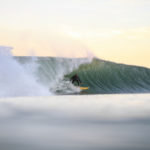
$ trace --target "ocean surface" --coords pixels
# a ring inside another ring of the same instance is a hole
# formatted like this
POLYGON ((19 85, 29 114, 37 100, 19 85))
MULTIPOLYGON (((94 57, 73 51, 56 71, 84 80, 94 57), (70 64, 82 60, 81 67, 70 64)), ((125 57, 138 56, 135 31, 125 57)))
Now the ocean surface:
POLYGON ((45 57, 18 57, 11 55, 9 48, 0 47, 0 131, 0 150, 150 150, 150 144, 150 68, 120 64, 95 58, 75 58, 45 57), (82 86, 89 87, 89 90, 80 90, 79 86, 73 85, 70 81, 70 77, 77 73, 82 81, 82 86))
POLYGON ((32 97, 0 98, 0 149, 3 150, 149 150, 150 148, 150 94, 110 94, 108 95, 78 95, 38 97, 32 97))

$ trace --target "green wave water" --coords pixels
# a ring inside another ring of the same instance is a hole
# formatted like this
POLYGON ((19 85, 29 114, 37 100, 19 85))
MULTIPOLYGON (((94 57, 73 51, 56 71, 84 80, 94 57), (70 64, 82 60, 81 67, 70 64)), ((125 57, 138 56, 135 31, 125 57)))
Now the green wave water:
POLYGON ((89 87, 89 90, 81 92, 83 93, 92 94, 100 94, 123 93, 149 93, 150 91, 150 69, 149 69, 142 67, 127 65, 114 63, 97 59, 95 59, 89 64, 84 64, 82 65, 71 73, 65 76, 70 78, 73 74, 77 73, 81 79, 83 83, 82 86, 89 87))

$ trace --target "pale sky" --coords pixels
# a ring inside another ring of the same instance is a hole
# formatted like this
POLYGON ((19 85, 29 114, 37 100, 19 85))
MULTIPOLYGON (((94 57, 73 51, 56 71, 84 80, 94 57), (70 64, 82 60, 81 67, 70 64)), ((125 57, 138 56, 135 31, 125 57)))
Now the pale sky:
POLYGON ((94 55, 102 59, 123 63, 143 66, 150 67, 150 0, 0 0, 0 45, 13 47, 13 55, 29 55, 33 54, 39 56, 53 56, 76 57, 83 57, 87 55, 94 55))

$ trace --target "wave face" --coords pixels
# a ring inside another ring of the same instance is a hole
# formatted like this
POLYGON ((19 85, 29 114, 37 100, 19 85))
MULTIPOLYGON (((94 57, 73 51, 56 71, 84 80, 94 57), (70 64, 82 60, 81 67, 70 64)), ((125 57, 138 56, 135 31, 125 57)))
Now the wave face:
MULTIPOLYGON (((39 83, 48 89, 51 93, 56 94, 102 94, 125 93, 150 93, 150 69, 142 67, 128 65, 120 64, 115 63, 94 58, 93 60, 85 59, 67 59, 63 58, 41 57, 37 57, 36 59, 31 57, 18 57, 17 60, 24 66, 32 66, 33 62, 37 65, 35 70, 34 75, 39 83), (82 86, 89 87, 89 90, 82 91, 77 87, 72 84, 69 80, 73 74, 77 73, 82 81, 82 86)), ((31 71, 32 69, 34 67, 31 67, 31 71)))
POLYGON ((91 64, 82 65, 78 68, 80 69, 75 70, 70 74, 65 77, 69 77, 76 73, 79 75, 83 83, 84 83, 83 86, 87 86, 91 88, 87 91, 83 91, 83 93, 92 94, 97 94, 101 93, 102 94, 121 93, 149 93, 150 91, 150 69, 149 69, 142 67, 127 65, 114 63, 97 59, 94 59, 91 64))

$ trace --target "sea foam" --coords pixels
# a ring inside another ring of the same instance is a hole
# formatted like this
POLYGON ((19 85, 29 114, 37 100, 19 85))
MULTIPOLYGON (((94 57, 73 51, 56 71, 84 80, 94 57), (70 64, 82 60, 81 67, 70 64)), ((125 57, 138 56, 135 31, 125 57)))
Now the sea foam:
POLYGON ((50 95, 50 92, 43 86, 37 82, 35 77, 34 75, 29 73, 28 70, 15 60, 11 54, 11 47, 2 47, 1 45, 0 50, 0 72, 1 70, 0 77, 0 97, 4 97, 21 96, 39 96, 50 95))

